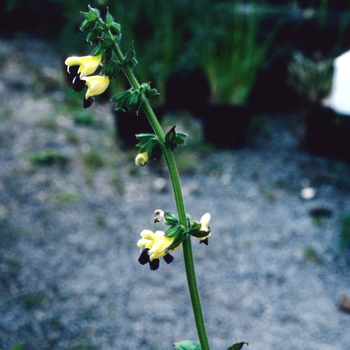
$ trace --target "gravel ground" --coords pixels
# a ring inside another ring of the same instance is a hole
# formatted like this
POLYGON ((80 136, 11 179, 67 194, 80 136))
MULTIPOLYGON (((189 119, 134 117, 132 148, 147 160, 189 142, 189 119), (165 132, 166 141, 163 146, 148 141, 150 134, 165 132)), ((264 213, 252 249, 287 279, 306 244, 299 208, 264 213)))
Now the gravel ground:
MULTIPOLYGON (((184 339, 197 339, 185 276, 181 250, 174 253, 175 261, 169 265, 162 263, 156 272, 138 264, 139 250, 136 243, 142 230, 159 228, 152 223, 153 211, 158 208, 175 211, 165 168, 156 164, 138 169, 133 164, 134 150, 123 150, 116 144, 110 103, 98 101, 87 111, 94 114, 95 123, 89 126, 77 125, 73 120, 80 112, 69 90, 62 85, 60 58, 54 48, 41 41, 16 41, 0 40, 0 123, 0 349, 6 350, 20 344, 24 350, 55 349, 172 349, 172 343, 184 339), (47 148, 57 150, 69 160, 65 165, 39 166, 30 161, 30 155, 47 148)), ((194 242, 193 247, 197 273, 211 349, 225 349, 234 342, 245 341, 249 343, 248 349, 350 350, 350 314, 340 311, 337 305, 341 296, 350 294, 349 252, 339 252, 340 213, 350 209, 350 165, 309 154, 300 145, 301 125, 299 116, 261 116, 261 126, 242 150, 214 150, 189 140, 191 152, 178 152, 187 211, 196 221, 206 212, 210 212, 212 233, 208 247, 194 242), (308 185, 316 190, 316 196, 309 200, 302 199, 299 192, 308 185), (326 215, 316 218, 310 214, 318 210, 326 215)), ((183 123, 183 131, 197 130, 195 125, 183 123)))

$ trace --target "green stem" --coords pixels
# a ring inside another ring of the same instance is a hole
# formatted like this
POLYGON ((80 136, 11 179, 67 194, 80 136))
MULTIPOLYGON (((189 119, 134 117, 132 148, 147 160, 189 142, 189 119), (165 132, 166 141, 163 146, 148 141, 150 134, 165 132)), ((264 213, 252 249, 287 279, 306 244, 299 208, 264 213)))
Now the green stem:
MULTIPOLYGON (((167 165, 173 189, 175 201, 179 218, 180 224, 186 227, 187 225, 187 221, 180 180, 174 157, 172 151, 165 146, 165 135, 147 99, 143 97, 142 106, 144 111, 154 131, 160 142, 167 165)), ((205 327, 204 320, 198 288, 197 284, 195 271, 190 237, 189 237, 183 241, 183 251, 186 273, 189 289, 198 336, 202 350, 208 350, 210 349, 205 327)), ((132 70, 129 66, 124 66, 123 70, 132 87, 137 90, 141 87, 135 76, 132 70)), ((116 54, 120 62, 124 61, 124 57, 118 45, 115 42, 114 49, 116 54)))
MULTIPOLYGON (((174 157, 172 151, 163 144, 165 139, 164 134, 154 113, 147 99, 144 99, 143 104, 143 108, 157 136, 161 142, 164 156, 165 157, 173 189, 175 201, 178 213, 180 224, 187 227, 187 221, 185 208, 182 193, 180 180, 174 157)), ((210 349, 206 332, 200 298, 197 284, 190 237, 189 237, 183 241, 183 251, 186 273, 193 310, 198 335, 202 350, 208 350, 210 349)))

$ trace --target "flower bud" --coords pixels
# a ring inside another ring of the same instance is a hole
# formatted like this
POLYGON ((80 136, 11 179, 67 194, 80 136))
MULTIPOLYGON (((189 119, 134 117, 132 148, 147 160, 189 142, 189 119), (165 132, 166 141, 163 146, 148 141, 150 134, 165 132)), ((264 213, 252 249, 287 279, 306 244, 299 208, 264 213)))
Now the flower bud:
POLYGON ((137 155, 135 159, 135 164, 138 166, 145 166, 147 163, 149 159, 147 151, 146 152, 142 152, 137 155))
POLYGON ((156 211, 155 209, 154 215, 155 213, 154 219, 154 223, 158 223, 163 222, 165 221, 164 217, 165 213, 163 210, 157 209, 156 211))

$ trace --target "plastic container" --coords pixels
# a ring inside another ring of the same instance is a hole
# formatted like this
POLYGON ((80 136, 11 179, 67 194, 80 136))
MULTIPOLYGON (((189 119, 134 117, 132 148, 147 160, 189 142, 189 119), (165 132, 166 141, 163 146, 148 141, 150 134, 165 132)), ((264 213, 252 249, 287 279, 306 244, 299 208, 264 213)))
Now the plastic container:
POLYGON ((336 112, 343 115, 350 116, 350 50, 337 57, 334 61, 334 70, 333 74, 331 95, 330 97, 329 106, 336 112))

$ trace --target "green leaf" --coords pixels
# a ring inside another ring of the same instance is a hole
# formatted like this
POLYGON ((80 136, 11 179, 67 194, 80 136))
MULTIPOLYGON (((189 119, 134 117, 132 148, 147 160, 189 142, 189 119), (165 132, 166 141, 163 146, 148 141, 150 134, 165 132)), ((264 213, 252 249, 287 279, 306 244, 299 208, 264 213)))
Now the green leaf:
POLYGON ((83 15, 85 19, 85 21, 90 22, 94 22, 97 18, 96 14, 92 12, 88 11, 90 12, 82 12, 83 15))
POLYGON ((166 147, 167 147, 173 151, 177 148, 178 145, 185 145, 185 139, 187 136, 187 134, 181 132, 177 132, 175 131, 176 127, 176 125, 174 125, 165 136, 165 143, 166 147))
POLYGON ((164 234, 165 237, 178 237, 178 236, 183 234, 185 230, 183 226, 181 225, 175 225, 177 226, 173 226, 166 230, 164 234))
POLYGON ((96 18, 100 17, 100 13, 98 9, 93 8, 89 5, 88 4, 89 12, 90 13, 96 16, 96 18))
POLYGON ((132 91, 128 90, 115 95, 111 100, 111 101, 116 103, 114 110, 126 110, 125 107, 126 102, 132 91))
POLYGON ((112 80, 116 78, 119 73, 119 63, 116 58, 113 58, 109 59, 107 64, 106 65, 102 67, 101 72, 102 75, 106 75, 107 76, 112 80))
POLYGON ((136 135, 137 139, 141 140, 146 138, 150 139, 149 138, 155 137, 155 134, 149 133, 140 133, 142 134, 138 134, 136 135))
POLYGON ((79 29, 83 32, 92 28, 95 26, 95 23, 90 21, 91 22, 84 20, 80 26, 79 29))
POLYGON ((151 139, 156 138, 154 134, 151 138, 143 138, 140 142, 136 144, 136 147, 138 147, 142 150, 139 151, 142 152, 146 150, 147 150, 147 149, 148 144, 153 140, 151 139))
POLYGON ((124 99, 129 96, 131 92, 129 91, 131 90, 126 90, 128 91, 124 91, 120 93, 119 93, 112 98, 111 101, 114 102, 118 102, 124 99))
POLYGON ((156 90, 158 89, 147 87, 144 92, 145 96, 148 98, 150 98, 157 95, 160 95, 158 91, 156 90))
POLYGON ((117 23, 116 24, 115 22, 110 25, 110 29, 112 33, 113 34, 118 36, 118 38, 120 38, 121 30, 121 25, 117 23))
POLYGON ((97 44, 102 33, 102 29, 100 27, 96 27, 87 34, 86 41, 91 43, 93 44, 97 44))
POLYGON ((114 22, 114 20, 112 16, 109 11, 109 8, 107 8, 106 19, 106 23, 108 26, 109 28, 114 22))
POLYGON ((166 144, 170 144, 174 141, 176 140, 176 130, 175 132, 176 125, 174 125, 168 132, 165 136, 165 140, 166 144))
POLYGON ((186 144, 185 139, 187 136, 187 134, 181 132, 177 132, 176 135, 176 141, 178 145, 184 145, 186 144))
POLYGON ((136 137, 139 141, 135 146, 140 148, 139 153, 145 152, 145 150, 148 154, 149 160, 160 160, 161 156, 162 156, 162 152, 159 141, 156 135, 149 133, 145 133, 141 134, 137 134, 136 137))
POLYGON ((133 69, 137 64, 138 62, 136 58, 136 53, 132 42, 128 49, 124 60, 124 63, 129 66, 129 67, 133 69))
POLYGON ((159 161, 162 155, 162 152, 159 141, 157 138, 153 138, 150 142, 150 143, 147 149, 149 156, 150 159, 153 160, 155 160, 154 159, 159 161))
POLYGON ((96 56, 102 54, 104 52, 104 48, 102 46, 100 42, 96 45, 96 46, 94 50, 93 50, 91 54, 92 56, 96 56))
POLYGON ((184 231, 183 234, 177 236, 174 240, 172 244, 165 249, 165 253, 166 253, 172 250, 181 244, 188 236, 184 231))
POLYGON ((245 342, 239 342, 241 343, 237 343, 227 348, 227 350, 238 350, 242 349, 243 346, 246 345, 248 346, 249 344, 245 342))
POLYGON ((155 139, 157 140, 157 138, 155 134, 147 133, 143 133, 141 134, 137 134, 135 135, 139 142, 136 146, 136 147, 140 147, 140 148, 145 146, 150 140, 155 139))
POLYGON ((165 225, 169 225, 171 226, 176 225, 178 224, 178 220, 176 216, 173 213, 169 212, 165 212, 164 216, 165 224, 165 225))
POLYGON ((208 236, 208 235, 210 232, 205 231, 201 231, 201 224, 200 224, 196 222, 192 222, 191 225, 190 232, 189 232, 192 236, 200 238, 208 236))
POLYGON ((114 40, 112 38, 106 37, 104 34, 101 39, 101 44, 104 49, 106 49, 110 47, 114 44, 114 40))
POLYGON ((41 166, 59 165, 63 165, 67 163, 68 161, 68 157, 64 155, 57 150, 53 149, 45 149, 31 154, 29 158, 31 163, 34 165, 41 166))

